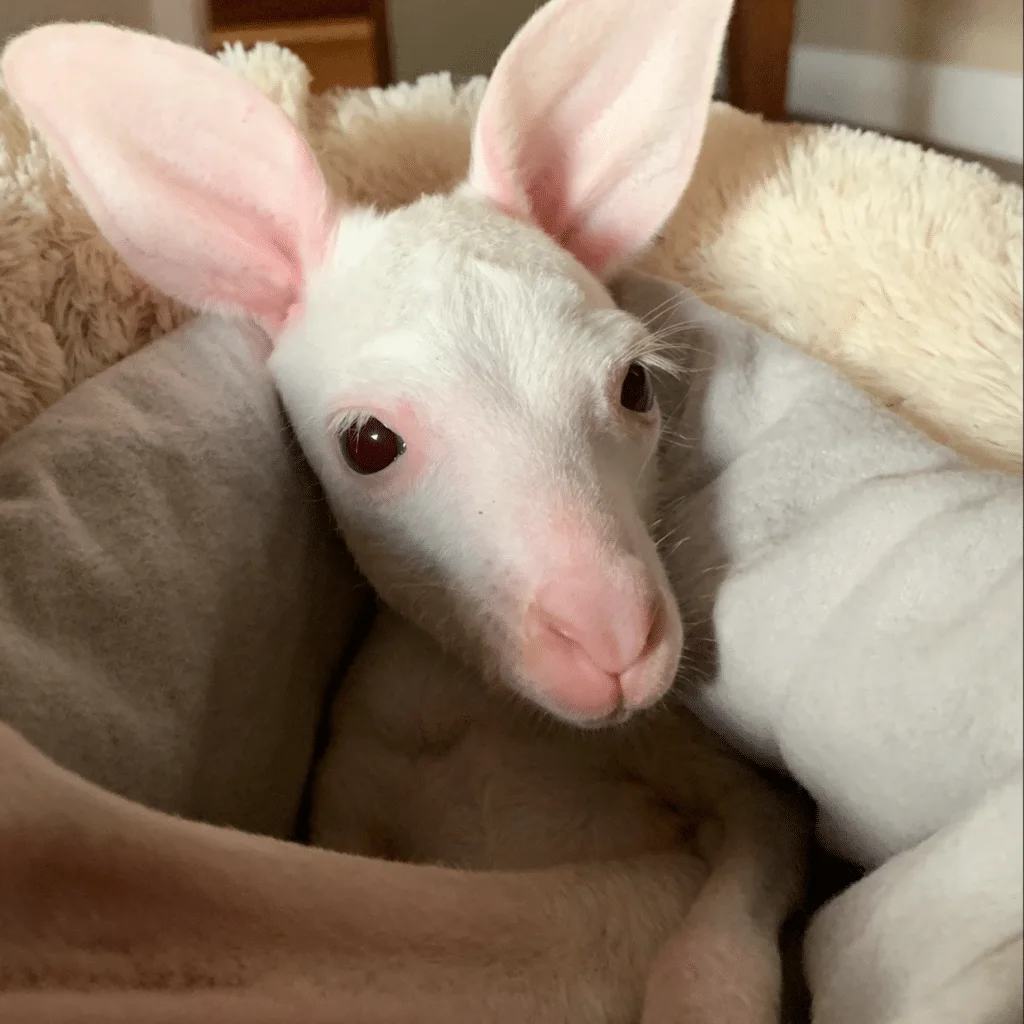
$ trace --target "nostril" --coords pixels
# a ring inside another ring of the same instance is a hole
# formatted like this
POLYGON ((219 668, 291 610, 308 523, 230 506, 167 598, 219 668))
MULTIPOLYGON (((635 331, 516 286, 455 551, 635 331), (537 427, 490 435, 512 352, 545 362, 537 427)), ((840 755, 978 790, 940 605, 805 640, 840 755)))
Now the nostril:
POLYGON ((623 705, 624 698, 618 674, 605 671, 591 656, 588 648, 566 633, 560 620, 553 620, 534 606, 528 611, 524 625, 523 667, 529 678, 557 706, 589 720, 603 719, 617 712, 623 705))
POLYGON ((584 655, 594 662, 596 667, 604 668, 597 659, 591 658, 590 647, 585 641, 584 631, 575 624, 567 621, 543 608, 534 608, 532 615, 527 618, 532 628, 527 631, 533 633, 535 639, 546 645, 561 649, 566 653, 575 652, 577 656, 584 655))
POLYGON ((665 610, 662 606, 652 603, 649 612, 648 626, 646 632, 644 645, 638 657, 648 652, 657 646, 665 636, 667 623, 665 610))
POLYGON ((651 646, 660 630, 660 625, 662 617, 659 603, 654 600, 649 600, 643 607, 639 620, 639 626, 636 637, 641 638, 639 648, 635 653, 634 661, 638 658, 651 646))
POLYGON ((612 642, 610 652, 618 666, 616 671, 624 671, 641 659, 656 641, 661 616, 658 602, 650 598, 649 600, 621 605, 617 613, 612 609, 609 619, 612 642))
POLYGON ((652 601, 643 603, 606 601, 601 608, 579 607, 573 616, 566 615, 561 608, 553 609, 546 605, 534 605, 531 609, 534 626, 563 643, 578 647, 598 666, 604 671, 615 674, 621 673, 634 664, 655 641, 652 635, 657 632, 660 617, 657 604, 652 601))
POLYGON ((558 637, 565 642, 580 646, 585 646, 582 635, 584 631, 580 624, 568 620, 542 607, 536 610, 538 620, 543 630, 558 637))
POLYGON ((544 695, 548 707, 568 711, 575 720, 601 720, 609 724, 617 714, 626 717, 660 699, 671 686, 676 674, 682 643, 682 625, 672 603, 665 601, 629 601, 628 597, 617 601, 605 599, 603 616, 557 614, 567 607, 563 604, 554 609, 535 601, 528 607, 522 625, 521 671, 533 691, 544 695), (617 642, 607 639, 615 630, 617 609, 632 621, 629 630, 619 630, 617 642))
POLYGON ((541 638, 545 643, 556 646, 567 651, 571 650, 579 654, 589 655, 587 645, 582 642, 568 630, 557 622, 546 621, 541 617, 541 638))

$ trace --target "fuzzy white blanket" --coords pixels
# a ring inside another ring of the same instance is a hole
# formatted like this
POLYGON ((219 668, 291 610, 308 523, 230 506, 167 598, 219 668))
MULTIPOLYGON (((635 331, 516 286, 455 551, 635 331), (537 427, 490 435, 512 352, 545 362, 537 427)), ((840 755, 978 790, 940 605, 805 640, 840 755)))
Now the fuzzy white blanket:
MULTIPOLYGON (((932 434, 985 463, 1020 472, 1022 447, 1022 191, 982 169, 876 135, 839 128, 767 124, 723 104, 715 105, 692 186, 642 268, 686 285, 702 298, 832 363, 886 404, 932 434)), ((180 322, 188 316, 127 272, 69 193, 60 169, 30 132, 0 86, 0 439, 27 422, 67 390, 180 322)), ((268 43, 250 50, 226 49, 219 58, 276 100, 307 134, 333 187, 351 199, 391 207, 449 187, 466 171, 470 128, 485 83, 479 78, 457 88, 446 74, 429 76, 412 85, 311 97, 308 71, 294 55, 268 43)))

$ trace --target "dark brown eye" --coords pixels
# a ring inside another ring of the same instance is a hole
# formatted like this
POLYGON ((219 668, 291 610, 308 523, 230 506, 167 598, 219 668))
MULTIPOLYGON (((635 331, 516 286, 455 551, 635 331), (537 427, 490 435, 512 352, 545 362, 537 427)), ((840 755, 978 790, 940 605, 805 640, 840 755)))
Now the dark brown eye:
POLYGON ((638 413, 647 413, 653 408, 654 400, 653 389, 648 370, 641 363, 633 362, 628 368, 622 384, 620 399, 621 405, 628 410, 638 413))
POLYGON ((361 423, 354 423, 342 434, 340 439, 343 454, 350 467, 356 472, 362 475, 370 475, 378 473, 385 469, 398 459, 405 450, 405 445, 401 438, 377 419, 372 417, 361 423))

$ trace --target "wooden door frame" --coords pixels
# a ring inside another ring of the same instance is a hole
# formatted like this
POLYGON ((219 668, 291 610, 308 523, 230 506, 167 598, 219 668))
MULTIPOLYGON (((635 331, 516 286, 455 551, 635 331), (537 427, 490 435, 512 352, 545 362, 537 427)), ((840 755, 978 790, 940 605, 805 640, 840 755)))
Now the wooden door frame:
POLYGON ((726 51, 729 103, 744 111, 759 114, 772 121, 785 121, 790 58, 794 32, 796 0, 736 0, 728 32, 726 51))

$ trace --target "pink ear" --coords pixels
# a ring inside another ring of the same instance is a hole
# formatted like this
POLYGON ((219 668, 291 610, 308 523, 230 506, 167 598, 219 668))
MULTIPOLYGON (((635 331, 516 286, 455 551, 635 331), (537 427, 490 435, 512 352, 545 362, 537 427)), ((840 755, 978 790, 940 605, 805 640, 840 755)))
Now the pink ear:
POLYGON ((303 272, 323 258, 336 217, 313 154, 283 112, 252 86, 201 52, 148 35, 98 24, 53 24, 29 31, 9 43, 1 62, 7 88, 65 165, 70 183, 105 236, 134 270, 156 287, 187 304, 250 314, 276 332, 303 300, 303 272))
POLYGON ((689 181, 701 145, 732 0, 647 0, 631 5, 620 0, 553 0, 537 12, 516 36, 498 62, 481 105, 474 138, 469 183, 510 215, 535 222, 595 273, 602 274, 646 245, 671 213, 689 181))

